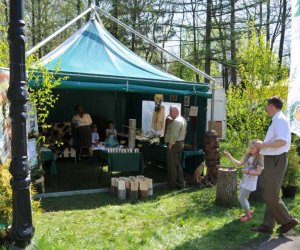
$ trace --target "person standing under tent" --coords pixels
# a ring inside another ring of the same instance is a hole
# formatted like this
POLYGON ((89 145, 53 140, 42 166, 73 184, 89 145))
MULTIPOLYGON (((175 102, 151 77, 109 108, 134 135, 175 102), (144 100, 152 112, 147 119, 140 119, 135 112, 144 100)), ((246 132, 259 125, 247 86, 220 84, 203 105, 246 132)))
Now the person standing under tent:
POLYGON ((184 178, 181 163, 181 156, 184 145, 184 140, 186 135, 186 131, 187 125, 186 121, 179 113, 179 107, 176 105, 172 105, 170 108, 170 117, 174 120, 167 126, 165 138, 165 142, 167 145, 167 157, 168 179, 168 187, 172 189, 177 187, 180 188, 184 188, 185 186, 184 178))
POLYGON ((92 157, 93 153, 92 146, 92 140, 91 142, 92 135, 91 127, 92 123, 92 120, 90 115, 84 111, 83 107, 79 105, 78 104, 75 108, 77 114, 73 116, 72 123, 75 128, 75 140, 77 147, 77 153, 80 160, 80 156, 81 157, 83 148, 88 148, 89 152, 89 156, 92 157))

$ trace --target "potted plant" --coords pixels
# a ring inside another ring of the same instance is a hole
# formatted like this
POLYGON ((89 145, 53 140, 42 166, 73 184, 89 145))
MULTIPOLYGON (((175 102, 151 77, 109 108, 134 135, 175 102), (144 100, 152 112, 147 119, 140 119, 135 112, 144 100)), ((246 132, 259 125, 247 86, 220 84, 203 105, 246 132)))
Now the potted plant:
POLYGON ((292 145, 290 150, 288 153, 288 164, 286 173, 283 181, 282 190, 282 197, 287 198, 294 198, 296 193, 297 187, 299 186, 300 182, 300 168, 299 164, 300 162, 300 158, 297 153, 297 147, 296 145, 292 145))

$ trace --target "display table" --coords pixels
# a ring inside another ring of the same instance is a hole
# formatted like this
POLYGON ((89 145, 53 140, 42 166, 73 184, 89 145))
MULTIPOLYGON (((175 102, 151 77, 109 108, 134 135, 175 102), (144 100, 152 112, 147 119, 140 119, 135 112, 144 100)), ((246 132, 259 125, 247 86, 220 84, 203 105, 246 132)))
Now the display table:
POLYGON ((102 148, 94 148, 93 150, 93 154, 96 160, 99 161, 105 161, 108 165, 110 174, 113 171, 133 171, 142 172, 144 167, 143 155, 139 152, 129 153, 124 153, 108 152, 108 149, 102 148))
POLYGON ((46 162, 47 161, 51 161, 50 168, 50 174, 53 176, 57 174, 56 162, 55 162, 53 150, 52 152, 50 149, 43 147, 41 150, 41 159, 42 163, 46 162))

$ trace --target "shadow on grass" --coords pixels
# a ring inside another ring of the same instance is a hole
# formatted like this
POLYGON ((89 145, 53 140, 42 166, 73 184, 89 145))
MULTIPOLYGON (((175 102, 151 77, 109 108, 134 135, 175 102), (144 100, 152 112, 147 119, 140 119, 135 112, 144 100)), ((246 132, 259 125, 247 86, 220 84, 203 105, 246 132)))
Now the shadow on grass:
MULTIPOLYGON (((107 187, 110 187, 110 176, 108 172, 108 167, 104 165, 103 171, 101 176, 100 163, 94 162, 90 162, 89 159, 83 159, 75 164, 73 160, 69 159, 59 159, 56 164, 57 168, 57 173, 55 176, 51 176, 50 171, 50 165, 45 164, 44 169, 46 170, 45 181, 45 188, 47 193, 53 192, 74 191, 78 190, 95 189, 107 187)), ((142 174, 147 177, 152 178, 154 183, 166 182, 167 178, 167 173, 165 169, 158 168, 153 166, 146 166, 142 174)), ((136 172, 114 172, 112 176, 122 176, 139 175, 142 173, 136 172)))
POLYGON ((243 250, 257 249, 257 246, 262 242, 270 239, 271 235, 269 234, 260 234, 250 231, 252 224, 241 223, 238 219, 226 224, 222 227, 216 230, 210 230, 208 225, 204 232, 209 231, 191 240, 187 241, 173 249, 178 250, 183 250, 187 249, 191 250, 212 249, 229 249, 231 250, 236 249, 243 250))
POLYGON ((109 193, 104 193, 77 195, 72 196, 43 198, 40 200, 41 208, 45 211, 55 211, 78 210, 82 210, 93 209, 109 205, 139 204, 142 203, 154 203, 163 197, 172 197, 184 192, 193 192, 197 189, 190 188, 183 190, 172 190, 174 191, 167 190, 163 187, 159 187, 154 189, 154 195, 145 199, 140 199, 135 201, 127 200, 121 200, 113 196, 109 193))

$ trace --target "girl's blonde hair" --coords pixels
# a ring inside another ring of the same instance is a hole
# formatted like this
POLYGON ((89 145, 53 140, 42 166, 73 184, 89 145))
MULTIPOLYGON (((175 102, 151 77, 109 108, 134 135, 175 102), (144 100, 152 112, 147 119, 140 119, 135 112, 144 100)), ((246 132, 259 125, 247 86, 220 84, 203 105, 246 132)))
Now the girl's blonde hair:
POLYGON ((249 145, 244 157, 245 160, 249 159, 251 156, 254 157, 253 165, 254 165, 256 169, 256 167, 259 162, 261 162, 262 158, 261 154, 259 153, 260 149, 259 148, 256 155, 252 155, 250 152, 251 150, 251 146, 252 146, 256 143, 262 143, 262 141, 258 139, 252 139, 254 140, 250 141, 249 145))

